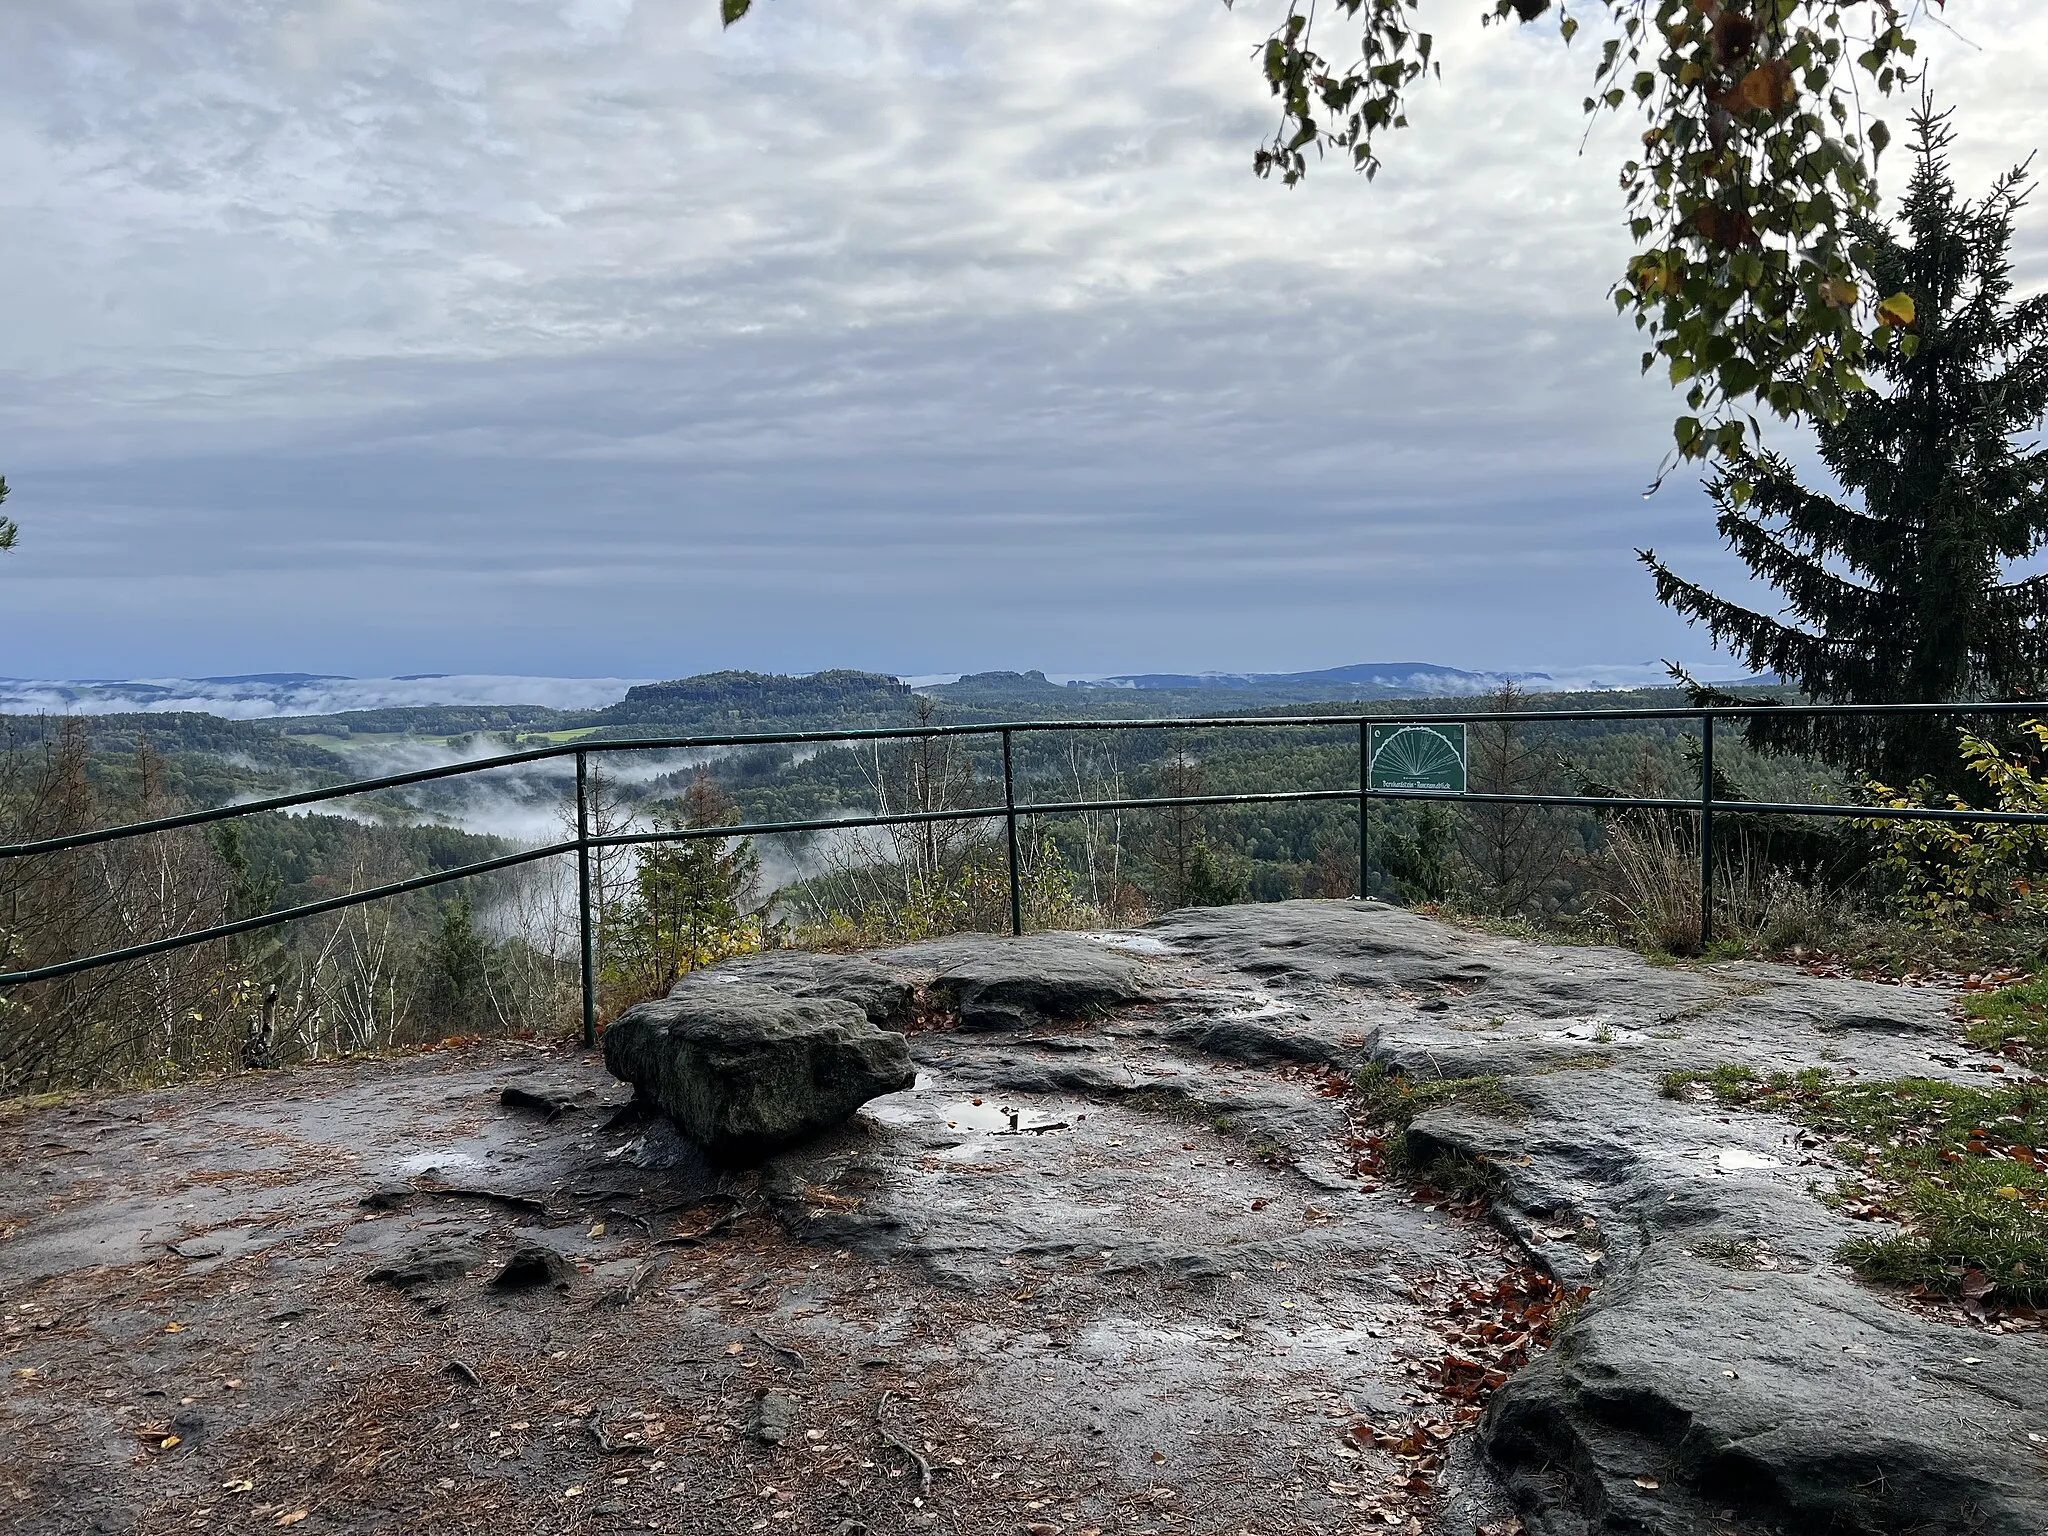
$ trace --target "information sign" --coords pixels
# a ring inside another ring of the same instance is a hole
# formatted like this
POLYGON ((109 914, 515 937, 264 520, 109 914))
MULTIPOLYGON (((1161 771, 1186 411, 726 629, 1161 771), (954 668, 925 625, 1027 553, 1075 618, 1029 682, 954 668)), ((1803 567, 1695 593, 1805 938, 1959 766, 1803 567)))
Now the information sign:
POLYGON ((1369 742, 1370 763, 1369 788, 1376 790, 1430 790, 1460 794, 1467 793, 1467 727, 1461 723, 1424 725, 1372 724, 1369 742))

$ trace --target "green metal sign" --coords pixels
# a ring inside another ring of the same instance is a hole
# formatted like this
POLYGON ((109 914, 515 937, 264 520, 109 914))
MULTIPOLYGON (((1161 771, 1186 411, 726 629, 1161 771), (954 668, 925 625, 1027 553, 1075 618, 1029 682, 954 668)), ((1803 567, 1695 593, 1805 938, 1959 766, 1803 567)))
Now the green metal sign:
POLYGON ((1467 727, 1462 723, 1425 725, 1374 724, 1370 728, 1370 763, 1369 788, 1376 790, 1429 790, 1462 794, 1467 791, 1467 727))

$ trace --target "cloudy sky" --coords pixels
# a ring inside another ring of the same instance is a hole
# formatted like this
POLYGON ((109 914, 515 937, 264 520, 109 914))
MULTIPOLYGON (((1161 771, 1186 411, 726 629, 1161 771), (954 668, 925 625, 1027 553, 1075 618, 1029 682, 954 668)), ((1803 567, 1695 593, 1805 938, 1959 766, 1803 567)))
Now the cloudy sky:
MULTIPOLYGON (((1477 0, 1434 4, 1445 68, 1373 186, 1333 167, 1293 192, 1250 176, 1250 152, 1272 118, 1249 53, 1277 11, 1269 0, 897 0, 760 0, 757 17, 722 33, 710 0, 0 0, 0 455, 24 544, 0 565, 0 675, 48 677, 279 671, 665 676, 707 669, 1292 669, 1389 658, 1514 668, 1703 657, 1704 645, 1656 608, 1629 552, 1642 543, 1721 573, 1698 490, 1678 479, 1645 501, 1674 407, 1604 296, 1626 253, 1613 177, 1631 125, 1582 126, 1587 48, 1476 24, 1477 0)), ((2048 142, 2048 8, 2033 0, 1953 0, 1962 38, 1927 30, 1938 91, 1961 105, 1962 171, 1974 180, 2048 142)), ((2048 221, 2036 207, 2022 229, 2024 277, 2048 279, 2048 221)))

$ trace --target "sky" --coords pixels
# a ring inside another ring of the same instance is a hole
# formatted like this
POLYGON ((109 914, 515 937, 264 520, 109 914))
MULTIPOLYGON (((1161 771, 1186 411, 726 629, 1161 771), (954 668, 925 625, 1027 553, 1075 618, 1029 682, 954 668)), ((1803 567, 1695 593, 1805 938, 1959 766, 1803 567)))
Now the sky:
MULTIPOLYGON (((1614 174, 1637 126, 1580 117, 1593 53, 1542 31, 1478 27, 1476 0, 1426 0, 1443 62, 1372 185, 1332 164, 1292 191, 1251 176, 1251 152, 1274 119, 1250 52, 1280 11, 1272 0, 766 0, 730 31, 698 0, 0 0, 0 458, 23 543, 0 562, 0 676, 58 678, 300 671, 382 677, 429 672, 623 678, 851 666, 909 675, 1034 666, 1056 674, 1300 669, 1385 659, 1522 670, 1709 658, 1704 640, 1657 606, 1632 551, 1647 544, 1700 576, 1735 584, 1698 485, 1682 472, 1647 499, 1677 405, 1606 296, 1628 253, 1614 174)), ((1937 94, 1956 104, 1966 187, 2048 143, 2048 8, 2033 0, 1952 0, 1946 27, 1922 26, 1937 94)), ((2019 232, 2022 286, 2048 283, 2048 205, 2032 207, 2019 232)))

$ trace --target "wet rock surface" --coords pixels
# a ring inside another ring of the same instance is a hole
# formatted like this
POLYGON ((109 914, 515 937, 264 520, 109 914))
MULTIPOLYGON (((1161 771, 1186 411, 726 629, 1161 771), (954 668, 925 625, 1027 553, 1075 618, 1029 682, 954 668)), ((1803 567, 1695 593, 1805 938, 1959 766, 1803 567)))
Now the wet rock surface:
POLYGON ((719 1163, 753 1162, 843 1122, 865 1101, 909 1087, 913 1076, 904 1036, 876 1028, 856 1004, 838 998, 795 996, 763 984, 709 984, 687 977, 668 998, 631 1008, 607 1029, 604 1044, 605 1065, 719 1163))
MULTIPOLYGON (((403 1291, 461 1278, 477 1267, 481 1261, 478 1250, 462 1241, 440 1238, 414 1245, 390 1262, 371 1269, 363 1276, 367 1282, 390 1285, 403 1291)), ((173 1245, 173 1252, 181 1255, 186 1245, 173 1245)))
POLYGON ((1981 1082, 1942 994, 1817 978, 1756 963, 1663 971, 1619 951, 1558 949, 1451 930, 1405 914, 1293 905, 1170 919, 1152 930, 1193 954, 1267 975, 1289 996, 1363 992, 1393 1003, 1370 1037, 1370 1057, 1422 1076, 1497 1075, 1526 1112, 1513 1120, 1442 1108, 1416 1119, 1410 1146, 1424 1160, 1442 1151, 1484 1157, 1502 1185, 1493 1218, 1554 1275, 1598 1287, 1573 1328, 1496 1397, 1481 1433, 1486 1452, 1508 1478, 1531 1530, 1542 1533, 1875 1531, 2048 1531, 2048 1356, 2038 1334, 2002 1336, 1909 1312, 1833 1259, 1842 1240, 1870 1233, 1817 1198, 1839 1171, 1782 1121, 1663 1098, 1657 1080, 1668 1070, 1741 1062, 1763 1071, 1817 1067, 1874 1078, 1920 1075, 1981 1082))
POLYGON ((627 1093, 580 1053, 484 1048, 73 1105, 0 1118, 0 1163, 19 1192, 0 1208, 0 1299, 5 1312, 0 1508, 28 1532, 275 1524, 305 1508, 305 1529, 1005 1532, 1510 1533, 1725 1533, 2042 1531, 2048 1383, 2041 1339, 1943 1322, 1858 1283, 1831 1255, 1853 1228, 1815 1197, 1836 1171, 1781 1122, 1659 1097, 1659 1073, 1726 1062, 1977 1080, 1946 996, 1745 965, 1659 970, 1626 953, 1520 944, 1353 902, 1183 912, 1136 934, 952 940, 857 957, 769 955, 693 977, 688 1006, 819 1007, 840 1027, 906 1026, 914 1081, 747 1171, 716 1166, 666 1119, 624 1114, 627 1093), (1485 1157, 1503 1185, 1490 1219, 1363 1162, 1345 1074, 1375 1060, 1421 1076, 1498 1075, 1511 1114, 1440 1107, 1415 1121, 1413 1150, 1485 1157), (1536 1282, 1529 1260, 1591 1299, 1479 1412, 1452 1365, 1499 1335, 1536 1282), (441 1249, 473 1255, 472 1268, 407 1291, 364 1278, 441 1249), (525 1248, 574 1283, 503 1294, 488 1281, 525 1248), (204 1416, 204 1440, 162 1448, 175 1411, 204 1416), (1005 1029, 961 1029, 964 1010, 1015 1009, 1005 1029), (505 1106, 506 1082, 577 1113, 505 1106))

